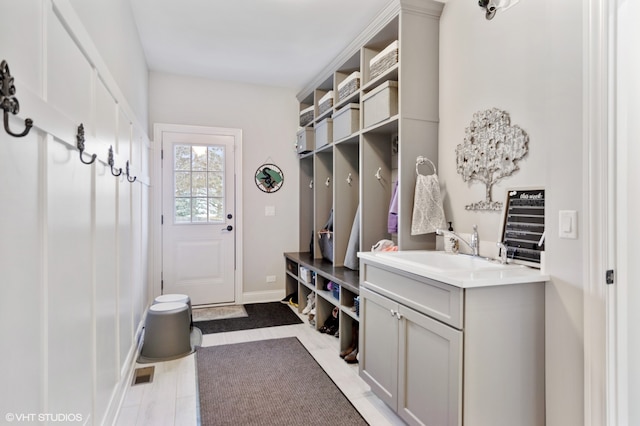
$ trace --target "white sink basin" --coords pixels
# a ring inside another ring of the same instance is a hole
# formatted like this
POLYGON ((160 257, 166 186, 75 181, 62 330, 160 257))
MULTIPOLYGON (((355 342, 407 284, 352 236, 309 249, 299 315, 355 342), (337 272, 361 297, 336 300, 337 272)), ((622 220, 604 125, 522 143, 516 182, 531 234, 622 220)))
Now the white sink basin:
POLYGON ((494 260, 462 254, 451 254, 443 251, 410 250, 394 252, 359 252, 358 256, 366 263, 376 264, 415 274, 421 276, 463 288, 481 287, 532 282, 544 282, 549 280, 549 276, 536 269, 517 264, 502 264, 494 260))
POLYGON ((426 268, 432 268, 441 271, 473 271, 517 268, 521 268, 521 265, 511 264, 500 264, 499 261, 487 259, 482 257, 477 257, 464 254, 453 254, 440 251, 411 250, 409 251, 385 252, 378 252, 375 256, 382 257, 387 257, 392 260, 403 263, 414 263, 426 268))

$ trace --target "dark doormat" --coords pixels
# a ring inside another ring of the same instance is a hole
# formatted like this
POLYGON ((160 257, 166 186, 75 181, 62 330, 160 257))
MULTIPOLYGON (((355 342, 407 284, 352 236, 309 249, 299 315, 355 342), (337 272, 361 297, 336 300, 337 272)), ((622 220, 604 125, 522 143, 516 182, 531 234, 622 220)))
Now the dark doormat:
POLYGON ((200 421, 203 426, 219 425, 292 426, 316 426, 335 425, 364 426, 368 424, 297 338, 285 338, 199 348, 196 353, 196 365, 199 400, 200 421))
POLYGON ((271 302, 267 303, 246 304, 244 307, 247 313, 247 317, 199 321, 194 323, 204 334, 208 334, 251 329, 297 324, 302 323, 302 321, 292 310, 288 305, 280 302, 271 302))

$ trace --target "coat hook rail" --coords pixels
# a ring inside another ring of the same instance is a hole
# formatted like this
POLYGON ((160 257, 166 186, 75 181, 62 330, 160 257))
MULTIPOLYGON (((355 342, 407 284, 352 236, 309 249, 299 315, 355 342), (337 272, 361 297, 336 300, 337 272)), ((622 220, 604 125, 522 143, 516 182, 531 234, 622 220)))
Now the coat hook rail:
POLYGON ((128 182, 132 183, 136 181, 137 177, 135 175, 132 180, 130 176, 130 164, 129 160, 127 160, 126 165, 126 174, 128 182))
POLYGON ((122 173, 122 168, 116 169, 119 172, 117 173, 114 172, 114 163, 115 163, 114 159, 114 155, 112 146, 110 146, 109 150, 108 159, 108 163, 111 169, 111 172, 113 176, 120 176, 122 173))
POLYGON ((78 126, 76 138, 77 140, 77 147, 79 151, 79 156, 82 163, 89 165, 95 162, 97 155, 94 153, 89 161, 85 161, 83 158, 83 154, 85 149, 84 127, 82 123, 78 126))
POLYGON ((25 119, 25 130, 21 133, 14 133, 9 128, 9 113, 16 115, 19 111, 19 100, 15 97, 16 89, 14 83, 14 77, 11 76, 8 64, 5 59, 0 62, 0 106, 4 111, 4 128, 7 133, 15 137, 22 137, 27 135, 33 125, 33 120, 29 118, 25 119))

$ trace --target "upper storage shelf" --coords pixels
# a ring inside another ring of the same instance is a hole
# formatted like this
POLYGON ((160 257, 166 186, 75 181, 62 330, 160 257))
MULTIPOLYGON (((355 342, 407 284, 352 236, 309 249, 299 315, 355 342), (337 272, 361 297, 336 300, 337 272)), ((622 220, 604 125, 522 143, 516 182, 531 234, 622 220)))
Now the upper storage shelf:
POLYGON ((312 237, 311 245, 308 237, 321 230, 329 211, 333 211, 334 225, 332 238, 334 266, 347 265, 354 239, 358 237, 358 250, 367 250, 380 239, 394 239, 402 250, 435 248, 435 235, 410 235, 415 183, 415 161, 417 156, 425 156, 438 163, 438 76, 439 20, 444 4, 434 0, 396 0, 389 3, 368 27, 298 95, 300 110, 309 114, 298 133, 298 150, 301 166, 300 251, 314 251, 314 258, 321 257, 316 238, 312 237), (397 194, 397 226, 388 226, 391 195, 397 194))

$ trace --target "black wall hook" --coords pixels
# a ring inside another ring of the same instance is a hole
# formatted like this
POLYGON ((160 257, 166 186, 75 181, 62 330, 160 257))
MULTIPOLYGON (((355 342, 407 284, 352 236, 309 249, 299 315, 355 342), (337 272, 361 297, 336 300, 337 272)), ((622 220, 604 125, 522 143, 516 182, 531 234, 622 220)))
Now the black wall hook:
POLYGON ((131 179, 130 174, 130 169, 129 160, 127 160, 126 165, 126 172, 127 180, 131 183, 135 182, 137 178, 135 175, 133 178, 134 179, 131 179))
POLYGON ((91 160, 87 161, 83 160, 83 155, 85 148, 84 128, 82 122, 78 127, 76 136, 77 142, 77 147, 79 151, 79 156, 82 163, 87 164, 92 164, 96 160, 97 156, 94 152, 91 157, 91 160))
POLYGON ((19 103, 17 98, 15 98, 16 89, 14 83, 14 79, 10 74, 9 66, 5 59, 0 62, 0 106, 4 111, 4 128, 7 133, 15 137, 22 137, 28 134, 33 124, 33 120, 29 118, 25 119, 25 130, 21 133, 18 134, 13 132, 9 129, 9 113, 16 115, 19 111, 19 103))
POLYGON ((122 173, 122 168, 116 169, 117 171, 118 169, 118 173, 114 173, 114 155, 112 146, 110 146, 109 150, 108 159, 108 163, 111 169, 111 172, 113 176, 120 176, 122 173))
POLYGON ((497 11, 497 7, 496 6, 492 1, 488 0, 479 0, 478 4, 481 8, 485 9, 485 18, 488 20, 492 20, 495 15, 497 11))

